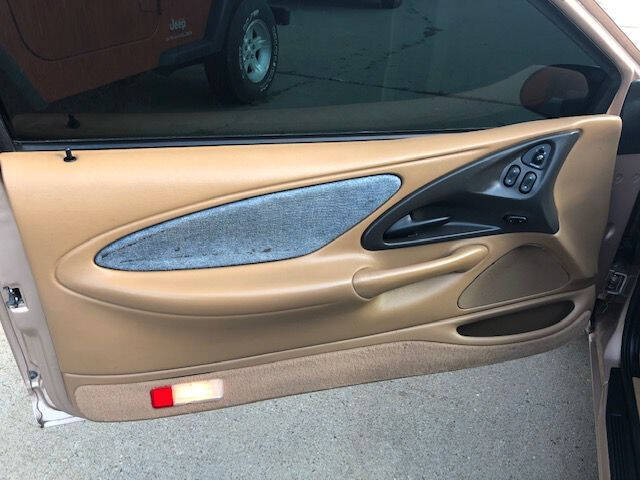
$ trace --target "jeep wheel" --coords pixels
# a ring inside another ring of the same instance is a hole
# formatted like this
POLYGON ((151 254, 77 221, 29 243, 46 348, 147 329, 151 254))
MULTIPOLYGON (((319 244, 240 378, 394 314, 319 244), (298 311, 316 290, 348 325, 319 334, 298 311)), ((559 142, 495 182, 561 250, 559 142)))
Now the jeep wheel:
POLYGON ((266 97, 267 91, 273 80, 277 65, 279 47, 276 24, 272 11, 265 1, 258 0, 244 0, 239 5, 231 21, 224 49, 221 53, 210 59, 204 64, 209 83, 215 95, 222 99, 245 103, 251 103, 266 97))

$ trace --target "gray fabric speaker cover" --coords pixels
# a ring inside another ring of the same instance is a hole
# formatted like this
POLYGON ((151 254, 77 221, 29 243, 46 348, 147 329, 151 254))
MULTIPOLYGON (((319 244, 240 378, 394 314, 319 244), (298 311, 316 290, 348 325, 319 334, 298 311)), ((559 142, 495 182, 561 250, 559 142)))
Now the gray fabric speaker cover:
POLYGON ((163 271, 219 267, 267 262, 292 258, 308 254, 326 245, 370 215, 399 190, 401 183, 399 177, 392 175, 374 175, 267 194, 207 209, 164 222, 125 236, 102 249, 95 257, 96 264, 106 268, 130 271, 163 271))

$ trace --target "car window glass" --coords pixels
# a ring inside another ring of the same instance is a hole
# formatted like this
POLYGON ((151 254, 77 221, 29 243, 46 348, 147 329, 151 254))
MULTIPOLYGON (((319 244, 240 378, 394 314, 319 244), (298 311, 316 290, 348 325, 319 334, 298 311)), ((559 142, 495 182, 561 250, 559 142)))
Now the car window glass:
POLYGON ((64 7, 52 0, 10 0, 0 5, 0 96, 15 139, 24 141, 85 139, 224 138, 387 134, 479 129, 539 119, 604 112, 620 80, 616 70, 569 23, 545 3, 516 0, 300 0, 268 5, 264 0, 159 2, 149 0, 87 3, 83 0, 67 0, 64 7))

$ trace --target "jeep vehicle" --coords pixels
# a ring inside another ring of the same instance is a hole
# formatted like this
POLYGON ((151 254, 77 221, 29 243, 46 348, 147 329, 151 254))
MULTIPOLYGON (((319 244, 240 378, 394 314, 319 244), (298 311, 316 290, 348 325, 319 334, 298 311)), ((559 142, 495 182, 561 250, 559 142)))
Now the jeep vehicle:
POLYGON ((0 74, 5 88, 12 88, 15 107, 24 109, 23 103, 42 108, 51 102, 153 69, 171 70, 196 62, 204 62, 211 89, 215 95, 244 102, 251 102, 264 97, 273 79, 278 59, 277 19, 286 23, 286 11, 275 8, 275 14, 265 0, 102 0, 96 1, 68 0, 63 3, 53 0, 1 0, 0 15, 4 19, 0 36, 0 74))

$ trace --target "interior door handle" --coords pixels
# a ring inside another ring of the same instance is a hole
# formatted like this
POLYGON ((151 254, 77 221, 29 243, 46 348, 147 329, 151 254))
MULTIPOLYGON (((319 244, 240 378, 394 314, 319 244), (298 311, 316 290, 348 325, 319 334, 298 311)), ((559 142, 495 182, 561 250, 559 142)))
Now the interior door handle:
POLYGON ((425 220, 413 220, 412 215, 407 215, 395 223, 384 233, 384 237, 390 239, 398 239, 407 237, 421 233, 422 231, 431 229, 445 225, 451 220, 451 216, 443 216, 436 218, 432 218, 425 220))
POLYGON ((356 272, 353 278, 353 287, 359 295, 365 298, 372 298, 387 291, 415 283, 422 280, 445 274, 468 271, 486 257, 488 250, 484 245, 472 245, 460 248, 446 257, 410 266, 390 269, 380 269, 365 268, 356 272))

